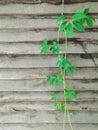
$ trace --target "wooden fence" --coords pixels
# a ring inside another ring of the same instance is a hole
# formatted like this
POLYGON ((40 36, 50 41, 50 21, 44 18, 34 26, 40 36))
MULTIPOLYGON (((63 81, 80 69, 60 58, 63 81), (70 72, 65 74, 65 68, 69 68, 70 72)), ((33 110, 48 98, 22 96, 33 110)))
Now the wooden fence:
MULTIPOLYGON (((43 0, 43 4, 38 4, 33 0, 0 0, 0 130, 55 130, 61 130, 62 126, 62 120, 58 121, 56 119, 63 116, 61 112, 56 111, 50 98, 50 92, 56 92, 59 96, 62 92, 62 87, 50 87, 47 83, 45 78, 48 73, 53 73, 57 72, 56 63, 57 56, 48 55, 48 56, 40 54, 40 46, 45 37, 50 41, 56 40, 57 32, 57 28, 56 19, 59 15, 61 11, 61 0, 43 0)), ((77 66, 77 72, 73 75, 68 75, 67 80, 69 88, 73 88, 77 91, 79 99, 69 102, 69 107, 70 111, 74 111, 77 113, 75 115, 71 115, 74 130, 98 130, 98 2, 94 0, 81 0, 79 1, 84 3, 65 4, 70 1, 65 1, 64 12, 66 15, 70 15, 75 12, 82 9, 89 7, 91 8, 91 13, 96 19, 96 21, 93 28, 87 28, 86 33, 79 33, 75 32, 74 38, 69 39, 68 55, 71 61, 77 66), (89 1, 85 3, 84 1, 89 1)), ((62 52, 64 52, 63 48, 63 41, 64 36, 61 36, 62 52)), ((66 130, 68 130, 69 126, 68 121, 66 121, 66 130)), ((76 2, 75 0, 73 1, 71 2, 76 2)))

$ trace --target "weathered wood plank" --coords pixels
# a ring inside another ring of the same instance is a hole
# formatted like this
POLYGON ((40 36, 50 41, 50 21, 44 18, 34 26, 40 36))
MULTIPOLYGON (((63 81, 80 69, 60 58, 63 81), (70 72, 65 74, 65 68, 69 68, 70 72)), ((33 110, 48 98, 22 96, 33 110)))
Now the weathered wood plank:
MULTIPOLYGON (((23 4, 26 3, 31 3, 35 1, 31 0, 10 0, 5 0, 6 4, 1 0, 0 9, 0 16, 7 15, 9 17, 1 17, 0 26, 1 24, 0 31, 0 78, 0 130, 32 130, 30 129, 39 130, 48 130, 57 128, 57 130, 61 129, 60 125, 54 124, 52 123, 57 123, 55 119, 57 116, 62 117, 64 116, 61 113, 56 111, 50 98, 50 91, 56 91, 61 98, 62 89, 61 87, 57 89, 55 87, 51 88, 49 86, 46 82, 46 76, 49 72, 50 74, 57 73, 57 69, 51 67, 55 67, 56 61, 56 56, 52 57, 51 55, 47 56, 43 55, 39 55, 40 53, 40 44, 35 44, 41 41, 46 37, 48 40, 52 40, 56 39, 56 33, 55 33, 57 26, 55 22, 55 18, 49 18, 48 16, 56 15, 56 17, 60 13, 61 5, 57 5, 57 6, 49 4, 43 4, 34 6, 34 4, 23 4), (37 17, 40 16, 40 18, 36 19, 29 19, 33 16, 37 17), (49 64, 47 62, 47 58, 51 59, 49 64), (19 44, 9 42, 15 41, 19 44), (27 41, 33 41, 33 44, 27 41), (50 123, 50 126, 44 123, 50 123), (17 2, 20 4, 16 4, 13 2, 17 2), (18 16, 16 20, 14 16, 18 16), (41 15, 44 17, 41 20, 41 15), (54 29, 54 31, 52 30, 49 31, 49 29, 54 29), (46 20, 45 14, 48 18, 46 20), (43 124, 38 125, 39 122, 43 124), (15 4, 7 4, 8 3, 13 3, 15 4), (23 16, 20 19, 19 16, 23 16), (50 68, 44 68, 48 66, 50 68), (10 125, 6 124, 10 122, 10 125), (28 16, 25 18, 26 14, 28 16), (31 123, 35 123, 34 125, 31 123), (46 31, 43 30, 46 29, 46 31)), ((72 112, 72 110, 77 111, 77 115, 71 115, 72 119, 72 123, 76 123, 75 126, 76 130, 93 130, 91 129, 97 130, 98 126, 94 125, 92 127, 92 122, 97 124, 98 120, 98 87, 97 89, 98 67, 97 69, 98 62, 97 55, 92 55, 98 53, 97 46, 98 41, 92 42, 93 41, 98 40, 97 31, 91 30, 87 30, 90 32, 80 33, 81 34, 75 33, 77 38, 84 39, 84 42, 70 42, 68 53, 73 55, 69 55, 70 59, 79 67, 84 67, 82 68, 77 68, 75 75, 69 76, 66 78, 71 79, 82 79, 80 80, 68 80, 68 87, 76 89, 80 97, 72 102, 68 102, 69 104, 69 108, 72 112), (95 79, 93 80, 83 80, 85 79, 95 79), (91 41, 86 42, 89 38, 91 41), (90 68, 90 66, 94 67, 96 68, 90 68), (89 55, 86 54, 89 53, 89 55)), ((71 5, 65 5, 64 12, 70 15, 72 13, 82 9, 89 6, 93 15, 98 15, 97 2, 89 2, 87 3, 71 5)), ((98 25, 98 19, 95 24, 96 28, 98 25)), ((64 52, 63 45, 62 46, 62 52, 64 52)), ((65 38, 62 35, 61 38, 65 38)))
MULTIPOLYGON (((56 67, 57 59, 58 61, 57 56, 43 56, 45 55, 38 56, 34 55, 36 56, 27 55, 21 56, 17 56, 16 54, 10 55, 8 52, 7 56, 3 55, 3 57, 1 53, 0 60, 0 68, 37 68, 42 67, 40 68, 47 67, 56 67)), ((90 54, 86 56, 87 55, 76 54, 78 55, 68 55, 70 61, 71 60, 75 66, 80 67, 94 67, 98 65, 98 60, 97 55, 94 56, 90 54), (85 57, 82 57, 83 56, 85 57)))
MULTIPOLYGON (((56 30, 58 26, 56 22, 56 21, 55 17, 54 19, 50 18, 52 19, 48 18, 47 20, 47 18, 33 19, 25 18, 25 16, 22 20, 22 18, 8 17, 0 17, 0 30, 8 30, 6 29, 12 30, 10 29, 15 30, 13 29, 22 30, 31 30, 35 29, 42 30, 46 30, 44 29, 49 30, 50 28, 50 30, 54 29, 52 30, 56 30)), ((94 24, 93 28, 98 28, 98 20, 97 18, 94 24)))
MULTIPOLYGON (((25 92, 30 91, 34 92, 39 91, 61 91, 64 89, 61 86, 57 87, 55 85, 52 87, 50 87, 50 86, 46 81, 45 79, 35 79, 31 80, 0 80, 0 91, 27 91, 25 92)), ((91 90, 94 91, 98 91, 98 86, 97 88, 98 80, 68 80, 67 83, 68 84, 68 88, 74 89, 80 91, 78 90, 85 91, 91 90)))
MULTIPOLYGON (((46 75, 50 74, 52 75, 58 73, 58 69, 56 68, 42 68, 26 69, 22 69, 24 68, 18 69, 8 69, 4 68, 6 69, 0 69, 0 79, 12 79, 10 80, 15 79, 31 79, 42 78, 46 78, 46 75)), ((69 75, 68 74, 67 79, 97 79, 98 77, 98 68, 77 68, 76 73, 73 75, 69 75)))
MULTIPOLYGON (((16 43, 2 43, 1 41, 0 46, 0 54, 6 54, 19 55, 23 55, 30 54, 28 55, 32 54, 31 55, 35 54, 33 55, 38 54, 36 55, 41 54, 41 42, 40 44, 32 43, 21 43, 23 44, 19 43, 18 44, 16 43)), ((94 41, 88 42, 86 40, 82 42, 83 41, 76 41, 74 38, 73 41, 69 41, 68 44, 68 49, 67 53, 72 54, 78 54, 76 53, 80 54, 89 53, 95 54, 93 53, 98 53, 98 48, 97 50, 98 45, 98 41, 94 41)), ((64 41, 62 41, 61 46, 61 53, 64 53, 65 51, 65 45, 64 43, 63 45, 64 41)), ((50 43, 52 43, 51 41, 50 43)))
MULTIPOLYGON (((60 119, 62 120, 58 121, 62 123, 63 118, 63 114, 62 112, 50 111, 39 111, 35 110, 31 112, 23 112, 19 113, 21 112, 16 113, 18 112, 4 113, 0 113, 0 122, 9 123, 27 123, 25 124, 30 123, 51 123, 49 122, 53 123, 56 123, 57 121, 56 122, 56 117, 62 118, 60 119)), ((77 112, 77 114, 75 115, 71 115, 70 114, 72 123, 86 123, 84 122, 89 123, 97 123, 98 117, 98 113, 94 112, 90 113, 92 112, 77 112)), ((66 123, 68 123, 68 119, 66 119, 66 123)))
MULTIPOLYGON (((17 102, 33 102, 31 103, 36 102, 43 102, 47 103, 45 102, 50 102, 51 100, 51 98, 50 93, 52 93, 48 91, 48 92, 41 91, 37 92, 27 91, 29 92, 22 92, 16 91, 12 92, 6 91, 7 92, 0 91, 0 95, 1 95, 0 99, 0 103, 4 103, 8 102, 6 103, 14 102, 12 103, 17 102)), ((83 93, 80 89, 80 91, 77 91, 78 97, 78 99, 74 99, 74 100, 76 103, 79 102, 77 103, 81 102, 79 103, 84 102, 92 102, 92 101, 96 103, 98 100, 98 91, 92 92, 94 91, 83 91, 83 93)), ((63 100, 63 91, 61 92, 55 92, 59 98, 58 100, 60 101, 63 100)), ((52 92, 54 92, 53 90, 52 92)), ((96 105, 98 105, 97 103, 96 105)))
MULTIPOLYGON (((7 102, 0 102, 0 113, 4 113, 15 112, 30 112, 30 113, 35 110, 40 111, 51 111, 49 112, 56 110, 54 106, 54 103, 50 101, 51 102, 47 101, 46 102, 44 101, 39 101, 35 100, 37 101, 19 101, 21 102, 17 101, 19 102, 13 101, 14 102, 10 101, 12 102, 5 101, 7 102)), ((87 111, 90 112, 98 112, 98 101, 91 100, 93 101, 74 101, 69 103, 68 101, 69 112, 70 111, 84 112, 83 111, 85 112, 87 111)))
MULTIPOLYGON (((17 130, 47 130, 45 129, 49 130, 53 129, 54 130, 54 129, 58 130, 62 129, 62 124, 56 123, 55 124, 51 123, 37 123, 33 124, 35 123, 31 124, 33 123, 29 124, 31 123, 26 124, 24 123, 25 124, 21 123, 5 123, 7 124, 3 123, 1 124, 0 125, 0 130, 3 130, 1 129, 6 130, 14 130, 12 129, 17 130)), ((94 130, 92 129, 97 130, 98 129, 98 125, 96 124, 73 124, 74 129, 77 130, 94 130)), ((66 129, 69 129, 69 124, 66 124, 66 129)))
MULTIPOLYGON (((41 4, 39 4, 35 6, 32 4, 27 5, 29 4, 6 4, 2 5, 1 3, 0 10, 0 14, 6 13, 8 14, 13 12, 13 14, 15 13, 19 13, 26 14, 26 13, 30 14, 34 13, 32 14, 41 14, 56 13, 60 13, 61 7, 62 9, 61 5, 55 6, 56 5, 44 4, 39 5, 41 4)), ((64 8, 64 12, 67 13, 71 13, 75 12, 79 10, 83 10, 83 9, 88 7, 89 5, 89 9, 90 7, 92 13, 96 12, 94 13, 98 12, 97 5, 98 7, 98 4, 95 2, 88 2, 86 3, 80 3, 80 4, 66 5, 65 3, 64 8)))
MULTIPOLYGON (((44 39, 45 38, 49 40, 53 40, 57 38, 57 32, 53 31, 39 31, 37 32, 33 31, 0 31, 0 42, 7 42, 22 41, 43 41, 44 39)), ((82 38, 86 39, 85 38, 89 39, 98 40, 98 33, 96 32, 86 32, 84 33, 74 33, 73 39, 74 38, 82 38)), ((65 37, 63 36, 65 35, 61 34, 61 39, 65 37)))

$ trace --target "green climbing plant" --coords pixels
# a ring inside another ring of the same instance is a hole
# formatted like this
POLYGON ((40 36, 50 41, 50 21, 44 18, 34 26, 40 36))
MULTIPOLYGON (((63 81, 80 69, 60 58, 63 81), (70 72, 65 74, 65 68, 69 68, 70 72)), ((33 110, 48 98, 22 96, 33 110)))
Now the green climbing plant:
POLYGON ((56 65, 58 69, 59 73, 57 74, 51 75, 47 75, 47 81, 50 85, 51 86, 55 85, 59 87, 60 86, 64 87, 63 88, 63 99, 60 103, 60 101, 58 101, 59 97, 57 97, 56 93, 52 93, 50 94, 51 98, 54 103, 54 107, 58 110, 60 110, 64 112, 63 126, 62 130, 65 130, 65 125, 66 117, 68 117, 69 122, 71 130, 73 130, 72 123, 71 124, 70 114, 67 101, 72 101, 72 100, 77 98, 78 97, 74 89, 69 89, 67 85, 66 78, 67 75, 70 74, 74 74, 75 70, 76 70, 76 66, 69 60, 67 56, 68 44, 68 38, 72 37, 75 31, 84 32, 85 32, 86 26, 92 27, 95 20, 95 18, 91 15, 89 13, 90 9, 88 8, 87 8, 82 11, 77 12, 73 15, 70 17, 67 16, 62 14, 62 15, 58 17, 56 23, 57 21, 58 27, 58 33, 57 40, 56 40, 51 43, 45 38, 42 44, 41 45, 41 54, 46 54, 50 53, 58 56, 58 59, 56 65), (63 33, 64 33, 65 45, 65 53, 62 54, 61 50, 60 41, 60 34, 63 33))

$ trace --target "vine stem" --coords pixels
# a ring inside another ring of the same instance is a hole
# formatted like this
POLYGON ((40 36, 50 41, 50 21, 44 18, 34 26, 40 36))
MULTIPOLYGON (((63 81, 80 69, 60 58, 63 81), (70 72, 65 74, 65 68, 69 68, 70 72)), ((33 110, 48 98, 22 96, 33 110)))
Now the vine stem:
MULTIPOLYGON (((73 130, 72 123, 71 124, 70 114, 68 109, 67 100, 66 102, 66 98, 64 95, 64 113, 63 126, 62 130, 65 130, 65 127, 66 115, 68 115, 68 118, 71 130, 73 130)), ((62 70, 61 69, 61 74, 63 77, 63 86, 64 92, 67 88, 67 82, 65 81, 66 77, 65 69, 64 71, 62 70)), ((67 55, 68 45, 66 32, 64 29, 65 43, 65 58, 67 58, 67 55)), ((60 33, 58 28, 57 42, 59 45, 60 37, 60 33)), ((62 0, 62 16, 64 13, 64 0, 62 0)), ((59 26, 60 29, 62 23, 62 21, 59 26)), ((59 58, 59 57, 58 56, 58 58, 59 58)))
MULTIPOLYGON (((61 130, 65 130, 65 124, 67 111, 66 105, 67 107, 66 97, 64 97, 64 109, 65 107, 64 114, 63 125, 63 129, 61 130)), ((67 85, 65 79, 65 71, 63 74, 63 83, 64 91, 66 89, 67 85)))
MULTIPOLYGON (((67 100, 66 102, 66 97, 64 97, 64 109, 65 107, 64 113, 63 126, 62 130, 65 130, 65 127, 66 115, 68 116, 69 123, 71 130, 73 130, 72 123, 71 124, 70 114, 68 109, 67 100)), ((65 81, 66 77, 65 70, 64 73, 62 69, 61 71, 61 75, 63 76, 63 88, 64 90, 67 89, 67 82, 65 81)), ((65 58, 67 58, 67 55, 68 45, 66 32, 65 30, 64 32, 65 36, 64 34, 65 38, 65 58)), ((57 41, 59 45, 60 35, 59 30, 58 32, 57 41)), ((60 24, 59 29, 61 25, 62 24, 60 24)))
MULTIPOLYGON (((65 124, 67 112, 67 106, 66 108, 67 104, 66 97, 64 95, 64 109, 65 107, 64 112, 63 126, 62 130, 65 130, 65 124)), ((63 89, 65 90, 67 88, 67 84, 65 80, 66 78, 66 76, 65 71, 61 70, 61 74, 63 77, 63 89)), ((68 47, 67 43, 68 45, 67 40, 67 36, 65 31, 64 35, 65 33, 65 52, 66 50, 65 55, 65 57, 67 57, 66 53, 67 54, 67 45, 68 47)), ((58 32, 57 41, 59 45, 60 35, 59 30, 58 28, 58 32)), ((59 27, 60 29, 60 27, 62 23, 61 23, 59 27)))
POLYGON ((73 130, 73 128, 70 117, 70 114, 68 109, 68 105, 66 104, 67 113, 70 126, 71 130, 73 130))
MULTIPOLYGON (((65 95, 64 97, 64 104, 65 102, 64 106, 65 110, 64 111, 64 115, 63 124, 64 122, 63 126, 63 130, 65 130, 65 124, 67 111, 67 103, 65 95)), ((65 70, 63 73, 63 83, 64 87, 63 85, 64 92, 66 88, 67 90, 67 82, 65 81, 66 77, 65 70)), ((65 52, 66 50, 65 55, 65 59, 67 56, 67 37, 66 32, 64 32, 65 36, 65 52)))
MULTIPOLYGON (((62 130, 65 130, 65 124, 67 111, 66 107, 67 103, 66 101, 66 97, 64 97, 64 109, 65 107, 64 113, 63 126, 62 130)), ((67 86, 66 82, 65 81, 65 70, 64 73, 62 69, 61 72, 62 77, 63 75, 63 89, 65 90, 67 86)), ((58 28, 58 32, 57 41, 59 45, 60 35, 59 30, 58 28)), ((62 23, 61 23, 59 27, 60 29, 60 27, 62 23)), ((66 40, 67 40, 66 38, 65 43, 67 43, 66 40)), ((60 59, 59 56, 58 58, 60 59)), ((66 48, 67 50, 67 47, 66 48)))
MULTIPOLYGON (((65 54, 65 58, 67 58, 68 45, 68 39, 67 38, 66 31, 64 31, 65 37, 65 52, 66 50, 65 54)), ((71 130, 73 130, 73 129, 70 117, 70 113, 69 112, 67 102, 66 105, 66 109, 67 113, 70 126, 71 130)))
POLYGON ((62 0, 62 13, 61 13, 63 16, 64 12, 64 0, 62 0))

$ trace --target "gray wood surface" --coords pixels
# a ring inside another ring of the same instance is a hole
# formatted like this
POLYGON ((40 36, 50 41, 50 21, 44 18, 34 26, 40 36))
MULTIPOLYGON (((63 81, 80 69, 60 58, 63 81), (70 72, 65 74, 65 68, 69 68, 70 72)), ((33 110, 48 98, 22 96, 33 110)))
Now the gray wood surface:
MULTIPOLYGON (((40 55, 41 44, 45 37, 48 39, 50 43, 57 38, 57 29, 56 18, 60 15, 61 5, 61 0, 43 0, 43 4, 37 4, 35 0, 0 0, 0 130, 55 130, 61 130, 63 122, 62 119, 63 115, 62 112, 55 110, 53 102, 51 100, 50 93, 55 92, 60 97, 58 101, 63 101, 62 94, 63 89, 62 86, 56 87, 57 86, 50 87, 46 80, 47 74, 54 74, 58 73, 58 69, 56 67, 57 55, 52 56, 50 52, 48 55, 40 55)), ((73 87, 78 95, 78 99, 73 100, 73 102, 68 102, 69 109, 74 130, 98 130, 98 2, 90 1, 92 2, 83 2, 87 0, 79 0, 84 3, 64 4, 64 14, 70 16, 75 12, 79 10, 83 10, 85 8, 90 7, 91 11, 89 12, 97 19, 92 28, 85 27, 87 28, 85 33, 81 33, 75 32, 73 38, 68 39, 68 51, 67 53, 69 58, 77 67, 76 73, 72 75, 67 75, 67 80, 68 88, 72 89, 73 87)), ((64 37, 61 33, 61 38, 60 42, 61 46, 61 53, 64 54, 64 37)), ((69 130, 68 118, 66 121, 66 130, 69 130)))
MULTIPOLYGON (((21 124, 16 123, 10 124, 12 123, 3 124, 3 122, 0 126, 0 130, 3 130, 1 129, 6 130, 14 130, 12 129, 17 130, 17 129, 20 130, 47 130, 45 129, 51 130, 52 128, 58 130, 62 129, 62 124, 47 124, 49 123, 41 124, 40 123, 38 124, 39 123, 35 124, 30 123, 32 124, 25 124, 21 123, 21 124)), ((91 129, 97 130, 98 128, 98 126, 95 124, 73 124, 75 130, 79 130, 77 129, 82 130, 93 130, 91 129)), ((69 125, 67 123, 66 128, 67 129, 69 129, 69 125)))

